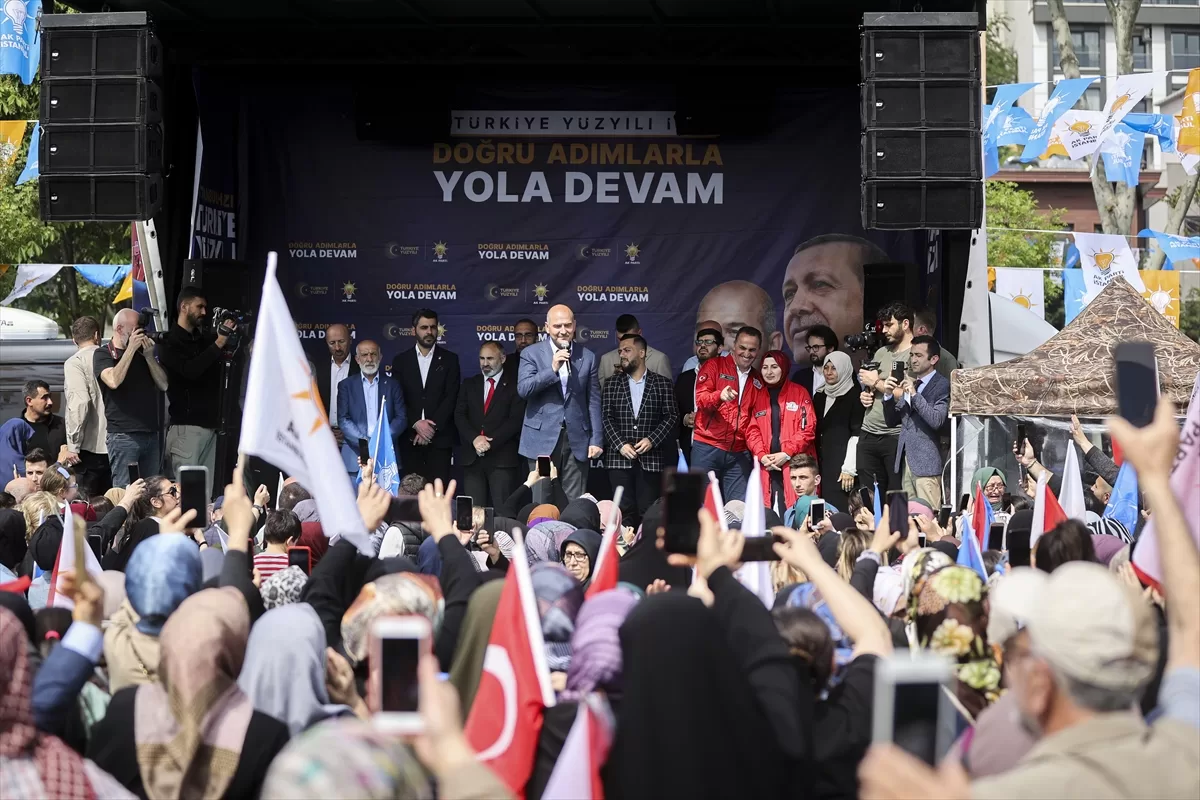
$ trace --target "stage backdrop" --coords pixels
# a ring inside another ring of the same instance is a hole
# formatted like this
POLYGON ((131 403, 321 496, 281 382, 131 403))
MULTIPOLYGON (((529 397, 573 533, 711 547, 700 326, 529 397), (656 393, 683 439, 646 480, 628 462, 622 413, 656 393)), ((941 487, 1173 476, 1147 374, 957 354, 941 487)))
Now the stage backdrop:
POLYGON ((859 223, 859 147, 857 93, 843 90, 779 93, 755 110, 754 135, 681 136, 675 131, 673 95, 650 87, 479 87, 455 97, 445 135, 431 145, 407 146, 360 139, 356 133, 353 87, 342 82, 225 86, 240 94, 242 147, 225 149, 243 159, 245 223, 238 233, 238 253, 257 262, 278 250, 281 280, 309 353, 323 353, 323 328, 337 321, 352 325, 356 339, 378 339, 386 362, 412 343, 411 313, 426 305, 440 314, 443 344, 460 354, 464 375, 476 373, 479 342, 498 340, 512 353, 514 322, 526 316, 543 324, 548 307, 562 302, 576 310, 580 342, 599 353, 615 348, 614 320, 622 313, 636 314, 650 343, 668 354, 676 373, 692 351, 693 328, 704 297, 726 281, 706 302, 703 317, 715 317, 731 330, 739 323, 767 327, 769 341, 799 354, 805 325, 828 320, 842 337, 862 326, 863 288, 845 262, 860 249, 827 247, 788 280, 788 262, 799 243, 829 233, 865 236, 897 261, 924 263, 924 234, 862 232, 859 223))

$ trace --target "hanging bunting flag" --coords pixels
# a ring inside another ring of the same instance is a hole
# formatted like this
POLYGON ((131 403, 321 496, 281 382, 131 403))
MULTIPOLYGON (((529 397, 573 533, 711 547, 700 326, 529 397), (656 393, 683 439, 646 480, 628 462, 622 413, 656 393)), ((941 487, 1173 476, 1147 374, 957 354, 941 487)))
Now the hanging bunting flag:
POLYGON ((1168 265, 1175 262, 1189 262, 1193 259, 1200 258, 1200 236, 1194 237, 1189 237, 1174 235, 1148 229, 1144 229, 1137 233, 1139 237, 1147 238, 1152 237, 1163 251, 1168 265))
MULTIPOLYGON (((0 169, 7 169, 15 161, 24 136, 27 125, 26 120, 17 120, 13 121, 0 121, 0 169)), ((0 55, 5 51, 0 36, 0 55)))
POLYGON ((27 296, 38 286, 48 281, 57 274, 63 265, 26 264, 18 266, 14 287, 7 297, 0 301, 0 306, 9 306, 13 301, 27 296))
MULTIPOLYGON (((1200 157, 1200 67, 1189 70, 1181 112, 1177 118, 1178 126, 1176 150, 1181 155, 1195 156, 1200 157)), ((1189 174, 1195 171, 1194 165, 1189 174)))
POLYGON ((38 69, 41 45, 39 28, 42 11, 42 0, 5 0, 0 7, 0 74, 16 74, 24 85, 31 84, 38 69))
POLYGON ((1064 113, 1054 126, 1054 133, 1060 136, 1063 147, 1070 159, 1075 160, 1082 158, 1094 151, 1099 142, 1099 132, 1104 120, 1103 111, 1071 110, 1064 113))
MULTIPOLYGON (((999 171, 999 165, 998 150, 993 141, 989 139, 985 132, 982 140, 983 144, 984 166, 984 179, 989 178, 999 171)), ((984 120, 991 119, 994 112, 993 106, 984 104, 983 109, 984 120)))
POLYGON ((1089 299, 1098 294, 1112 280, 1119 275, 1140 292, 1145 291, 1145 286, 1139 274, 1137 263, 1125 237, 1120 235, 1075 233, 1074 238, 1081 255, 1081 262, 1089 299))
POLYGON ((1063 270, 1063 283, 1064 289, 1063 293, 1065 318, 1065 323, 1070 324, 1082 311, 1090 299, 1088 293, 1082 269, 1077 268, 1063 270))
POLYGON ((1029 112, 1022 108, 1014 106, 1007 111, 1002 120, 996 139, 997 146, 1025 145, 1034 126, 1036 124, 1029 112))
POLYGON ((1038 270, 1016 267, 1000 267, 995 269, 996 278, 995 293, 999 296, 1029 310, 1041 318, 1045 318, 1045 306, 1043 272, 1038 270))
POLYGON ((1123 123, 1134 129, 1156 137, 1163 153, 1176 153, 1176 121, 1173 116, 1164 114, 1131 113, 1124 118, 1123 123))
POLYGON ((1104 110, 1104 121, 1100 128, 1095 146, 1088 150, 1085 155, 1096 152, 1125 116, 1130 113, 1145 96, 1151 93, 1157 74, 1152 72, 1121 75, 1116 78, 1104 110))
POLYGON ((1140 272, 1146 288, 1142 296, 1158 311, 1166 317, 1177 329, 1180 324, 1181 296, 1180 285, 1180 273, 1172 270, 1148 270, 1140 272))
POLYGON ((16 185, 20 185, 34 179, 38 178, 40 174, 39 165, 39 155, 41 130, 40 123, 35 123, 34 129, 31 136, 26 165, 16 181, 16 185))
POLYGON ((1102 143, 1100 150, 1107 180, 1111 182, 1120 182, 1132 187, 1138 184, 1146 134, 1130 127, 1123 122, 1117 125, 1110 136, 1102 143))
POLYGON ((1065 112, 1072 108, 1086 90, 1099 76, 1059 80, 1042 110, 1039 119, 1030 134, 1029 139, 1021 155, 1021 160, 1027 162, 1037 160, 1048 148, 1054 124, 1065 112))
POLYGON ((1033 81, 1028 83, 1010 84, 998 87, 990 106, 985 106, 985 115, 983 127, 983 143, 985 154, 985 177, 998 171, 997 139, 1002 131, 1004 120, 1010 107, 1022 95, 1037 84, 1033 81))

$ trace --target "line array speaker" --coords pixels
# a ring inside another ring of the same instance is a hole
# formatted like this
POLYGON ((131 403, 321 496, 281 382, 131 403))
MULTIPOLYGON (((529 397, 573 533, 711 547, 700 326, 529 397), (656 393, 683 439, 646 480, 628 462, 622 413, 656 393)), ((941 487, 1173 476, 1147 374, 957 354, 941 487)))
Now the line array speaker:
POLYGON ((981 93, 978 13, 865 13, 861 33, 861 201, 862 223, 865 228, 909 229, 930 228, 977 228, 982 222, 982 190, 981 93))
POLYGON ((129 221, 150 219, 161 206, 164 153, 161 91, 154 79, 162 75, 163 61, 162 48, 144 11, 88 14, 52 14, 43 16, 39 169, 40 207, 42 220, 82 220, 129 221))

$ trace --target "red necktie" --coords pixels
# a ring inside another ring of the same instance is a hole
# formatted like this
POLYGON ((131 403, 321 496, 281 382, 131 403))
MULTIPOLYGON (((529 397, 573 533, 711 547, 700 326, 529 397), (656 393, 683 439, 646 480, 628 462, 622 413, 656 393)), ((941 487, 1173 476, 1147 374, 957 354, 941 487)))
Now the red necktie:
POLYGON ((495 380, 492 376, 487 379, 488 387, 484 403, 484 412, 486 416, 494 395, 494 390, 495 380))

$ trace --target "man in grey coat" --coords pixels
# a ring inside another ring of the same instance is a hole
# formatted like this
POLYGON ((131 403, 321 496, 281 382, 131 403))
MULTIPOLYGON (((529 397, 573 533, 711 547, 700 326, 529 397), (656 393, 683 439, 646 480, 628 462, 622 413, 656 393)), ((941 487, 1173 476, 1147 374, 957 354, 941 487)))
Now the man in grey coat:
POLYGON ((589 460, 602 456, 604 435, 601 419, 601 402, 597 358, 590 350, 574 342, 576 325, 572 309, 562 304, 549 308, 546 325, 546 339, 526 347, 520 354, 517 389, 519 395, 527 401, 518 452, 529 460, 531 469, 535 469, 538 456, 550 456, 556 464, 565 494, 572 500, 584 494, 587 483, 589 460))
POLYGON ((903 475, 903 487, 911 497, 919 497, 936 509, 942 504, 941 476, 944 463, 939 441, 939 432, 947 420, 950 389, 950 381, 936 371, 939 355, 939 345, 931 335, 913 337, 910 352, 909 373, 899 385, 890 376, 887 381, 883 407, 888 426, 900 425, 901 429, 898 442, 895 469, 903 475))

